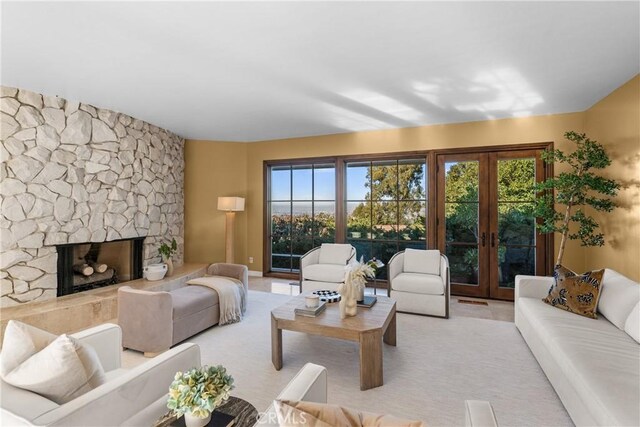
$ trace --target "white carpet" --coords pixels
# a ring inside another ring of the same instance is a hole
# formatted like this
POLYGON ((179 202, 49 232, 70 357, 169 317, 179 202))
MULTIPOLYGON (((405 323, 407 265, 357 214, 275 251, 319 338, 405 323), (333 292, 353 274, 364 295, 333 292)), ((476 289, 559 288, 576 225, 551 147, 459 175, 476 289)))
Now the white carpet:
MULTIPOLYGON (((513 323, 463 317, 442 319, 403 314, 397 316, 397 347, 384 346, 384 386, 361 392, 359 386, 358 350, 356 343, 283 331, 283 369, 277 372, 271 363, 270 340, 270 310, 287 301, 289 296, 250 291, 247 315, 241 323, 212 328, 188 340, 200 344, 203 364, 223 364, 234 377, 236 386, 233 394, 250 402, 260 411, 268 407, 273 399, 305 363, 310 362, 326 366, 329 377, 329 402, 365 410, 424 420, 430 426, 456 426, 464 424, 464 399, 488 400, 492 403, 500 426, 557 426, 572 425, 570 418, 513 323)), ((127 350, 124 363, 133 364, 142 357, 127 350)))

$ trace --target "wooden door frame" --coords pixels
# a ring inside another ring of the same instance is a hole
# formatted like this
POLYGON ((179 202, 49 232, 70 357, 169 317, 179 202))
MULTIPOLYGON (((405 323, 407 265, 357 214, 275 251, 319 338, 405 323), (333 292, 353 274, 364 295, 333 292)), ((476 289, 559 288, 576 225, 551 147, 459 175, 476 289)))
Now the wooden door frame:
MULTIPOLYGON (((496 184, 498 179, 497 172, 498 172, 497 165, 499 160, 530 158, 535 159, 535 183, 544 180, 546 175, 544 165, 539 152, 543 149, 539 148, 537 149, 498 151, 490 153, 489 161, 490 165, 489 189, 490 191, 490 206, 498 206, 498 193, 496 184)), ((489 292, 490 298, 504 300, 514 300, 514 288, 500 287, 497 275, 499 267, 498 261, 498 257, 493 254, 490 257, 489 275, 490 273, 489 292)), ((547 246, 547 234, 540 234, 536 228, 535 233, 536 241, 540 241, 540 244, 536 244, 536 275, 545 275, 547 268, 546 256, 547 246)), ((494 211, 489 220, 489 230, 490 242, 489 249, 491 253, 499 247, 499 239, 495 238, 496 246, 494 247, 494 236, 498 236, 498 215, 494 211)))
MULTIPOLYGON (((437 155, 437 172, 444 170, 446 161, 451 160, 463 162, 470 161, 478 161, 478 240, 477 244, 478 252, 478 285, 451 283, 451 292, 457 295, 485 298, 489 298, 489 277, 485 272, 489 271, 489 254, 486 239, 488 227, 487 219, 482 217, 482 212, 487 212, 489 208, 489 197, 482 191, 482 183, 488 182, 487 153, 446 153, 437 155), (485 234, 485 245, 482 244, 481 234, 485 234)), ((437 174, 437 224, 438 248, 442 253, 446 253, 446 235, 445 230, 446 226, 445 209, 445 173, 437 174)))
MULTIPOLYGON (((457 158, 463 159, 462 155, 476 156, 483 153, 488 153, 503 156, 508 152, 513 152, 516 159, 521 152, 533 152, 536 159, 536 181, 542 181, 553 176, 553 163, 545 163, 540 156, 535 155, 536 151, 554 148, 554 142, 541 142, 537 143, 482 147, 476 148, 460 148, 441 150, 435 150, 433 154, 437 166, 433 171, 433 180, 436 184, 437 198, 437 206, 432 207, 436 215, 437 246, 441 251, 445 252, 444 213, 444 188, 444 175, 438 176, 440 168, 444 166, 444 156, 453 155, 457 158)), ((545 276, 550 275, 553 270, 554 240, 554 234, 544 234, 536 230, 536 238, 542 243, 536 246, 536 275, 545 276)), ((452 294, 485 298, 513 300, 513 290, 506 288, 499 288, 497 292, 492 293, 490 276, 488 280, 486 290, 480 288, 484 284, 480 274, 478 286, 463 285, 451 286, 452 294)), ((489 223, 491 218, 487 218, 487 236, 489 240, 492 232, 497 233, 497 227, 489 223)), ((489 189, 491 199, 491 203, 495 203, 497 199, 497 193, 490 184, 489 189)), ((490 242, 486 247, 486 263, 490 261, 489 253, 491 249, 490 242)), ((496 266, 487 265, 488 274, 483 275, 489 277, 496 266)), ((483 252, 479 242, 479 268, 483 268, 480 259, 483 252)), ((491 182, 489 175, 485 181, 480 178, 480 182, 491 182)), ((490 171, 494 167, 486 166, 490 171)), ((487 197, 487 209, 490 201, 487 197)), ((540 223, 539 218, 535 222, 540 223)))

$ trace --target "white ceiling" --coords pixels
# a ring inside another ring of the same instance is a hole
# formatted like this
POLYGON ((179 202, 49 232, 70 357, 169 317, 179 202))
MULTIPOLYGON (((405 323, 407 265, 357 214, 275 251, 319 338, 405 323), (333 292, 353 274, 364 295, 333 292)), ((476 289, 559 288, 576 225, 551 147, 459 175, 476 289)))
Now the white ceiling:
POLYGON ((297 2, 220 3, 202 2, 6 2, 2 2, 1 84, 25 88, 124 112, 193 139, 248 141, 566 112, 583 111, 640 71, 640 10, 638 2, 436 2, 297 2))

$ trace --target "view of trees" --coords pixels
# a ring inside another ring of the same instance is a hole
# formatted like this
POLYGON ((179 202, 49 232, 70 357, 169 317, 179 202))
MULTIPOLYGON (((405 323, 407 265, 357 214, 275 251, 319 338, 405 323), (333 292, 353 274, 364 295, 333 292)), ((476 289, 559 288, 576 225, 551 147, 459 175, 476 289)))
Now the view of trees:
MULTIPOLYGON (((516 274, 533 274, 535 263, 535 220, 533 216, 534 199, 535 163, 534 159, 499 160, 498 167, 498 259, 500 267, 501 286, 513 286, 513 280, 516 274)), ((478 162, 454 162, 447 166, 445 193, 446 202, 445 207, 447 254, 450 264, 452 281, 463 283, 478 283, 478 253, 477 244, 481 241, 478 229, 478 190, 479 186, 478 171, 478 162)))
MULTIPOLYGON (((355 246, 359 256, 380 258, 386 264, 393 254, 408 247, 424 248, 426 239, 426 168, 424 162, 413 160, 370 162, 347 165, 346 184, 346 240, 355 246)), ((533 215, 535 163, 534 159, 499 160, 498 167, 498 249, 502 285, 511 287, 515 274, 532 274, 535 263, 535 222, 533 215)), ((445 211, 447 252, 450 263, 452 280, 462 283, 477 283, 478 267, 478 245, 480 237, 478 231, 479 199, 478 162, 458 162, 446 164, 445 211)), ((321 202, 311 201, 305 202, 280 203, 279 209, 271 208, 271 233, 272 267, 276 269, 298 270, 300 256, 324 242, 334 242, 336 233, 335 203, 331 202, 331 209, 320 208, 321 202)))

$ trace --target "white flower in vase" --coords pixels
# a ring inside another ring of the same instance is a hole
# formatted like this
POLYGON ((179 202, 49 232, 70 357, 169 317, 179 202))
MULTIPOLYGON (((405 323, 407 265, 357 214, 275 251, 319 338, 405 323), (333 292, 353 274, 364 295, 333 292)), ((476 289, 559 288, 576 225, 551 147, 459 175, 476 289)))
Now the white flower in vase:
POLYGON ((345 281, 338 286, 338 291, 341 295, 340 308, 341 316, 343 319, 348 316, 355 316, 357 312, 357 301, 361 299, 364 293, 364 289, 368 278, 375 278, 375 271, 372 266, 364 262, 364 257, 361 257, 360 261, 354 261, 346 267, 345 281))

